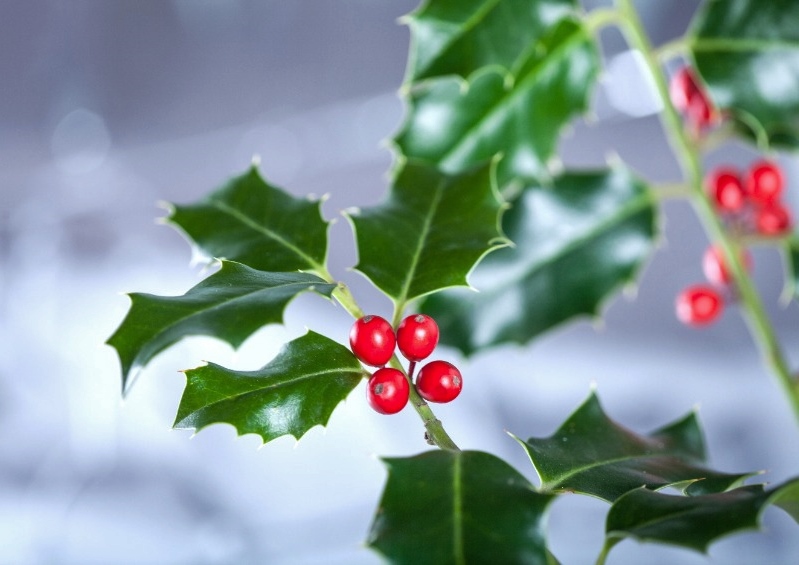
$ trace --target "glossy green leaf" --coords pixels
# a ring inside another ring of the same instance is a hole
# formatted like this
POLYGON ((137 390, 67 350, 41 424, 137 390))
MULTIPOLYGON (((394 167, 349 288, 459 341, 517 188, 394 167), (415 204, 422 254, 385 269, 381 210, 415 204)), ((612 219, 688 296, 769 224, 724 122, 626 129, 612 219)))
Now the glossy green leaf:
POLYGON ((321 217, 320 202, 292 196, 264 181, 254 166, 249 171, 228 181, 225 185, 196 204, 174 207, 168 220, 185 233, 206 256, 238 261, 258 270, 287 272, 301 270, 323 274, 327 247, 327 224, 321 217))
MULTIPOLYGON (((561 129, 576 115, 585 111, 598 69, 597 52, 591 35, 573 19, 556 19, 558 23, 541 30, 540 26, 531 28, 527 44, 523 41, 515 48, 523 50, 511 74, 496 67, 484 67, 472 74, 466 82, 454 76, 422 82, 409 91, 409 111, 403 128, 395 142, 404 156, 436 164, 447 172, 458 172, 490 159, 499 153, 503 156, 497 172, 499 186, 504 187, 513 180, 541 179, 548 176, 546 167, 555 150, 561 129)), ((562 3, 557 2, 555 14, 563 12, 562 3)), ((514 2, 514 7, 519 8, 524 3, 514 2)), ((457 5, 450 1, 447 8, 457 5)))
POLYGON ((580 492, 611 501, 640 486, 656 489, 681 483, 691 495, 723 491, 738 485, 751 474, 729 474, 717 472, 695 465, 705 457, 701 432, 694 413, 646 436, 637 434, 621 426, 606 416, 594 393, 548 438, 531 438, 521 444, 526 450, 541 480, 541 492, 580 492))
POLYGON ((799 141, 799 3, 794 0, 716 0, 706 2, 697 15, 692 30, 690 45, 696 66, 705 82, 716 105, 739 119, 751 135, 779 144, 798 145, 799 141))
POLYGON ((762 485, 744 486, 727 492, 691 497, 664 494, 643 489, 636 489, 619 498, 610 509, 606 522, 606 533, 611 545, 618 540, 629 537, 644 541, 667 543, 705 552, 711 543, 736 531, 759 528, 760 515, 770 503, 779 506, 799 522, 799 479, 794 479, 774 488, 765 490, 762 485))
POLYGON ((408 458, 384 458, 389 472, 388 480, 368 538, 368 544, 394 564, 425 565, 496 563, 550 564, 554 562, 546 547, 545 536, 545 512, 553 496, 537 493, 526 479, 506 463, 491 454, 473 451, 432 451, 408 458))
POLYGON ((222 261, 221 269, 181 296, 168 297, 139 293, 130 294, 131 308, 120 326, 107 342, 116 349, 121 362, 123 391, 127 388, 135 371, 144 366, 157 354, 184 337, 195 335, 213 336, 225 341, 235 348, 259 328, 269 323, 282 323, 283 312, 289 301, 302 291, 313 290, 329 297, 335 287, 314 275, 301 273, 279 273, 258 271, 236 262, 222 261))
POLYGON ((503 218, 503 230, 516 246, 492 252, 470 275, 470 284, 480 292, 458 289, 434 296, 424 302, 423 309, 436 319, 441 329, 441 341, 469 354, 486 347, 508 342, 525 343, 537 335, 575 316, 596 314, 613 292, 632 279, 652 250, 655 227, 655 208, 647 188, 622 167, 606 171, 562 174, 551 186, 532 186, 522 194, 503 218))
POLYGON ((265 443, 284 435, 290 435, 298 439, 316 425, 326 425, 333 410, 367 374, 349 349, 313 331, 286 344, 276 358, 257 371, 234 371, 211 363, 185 372, 187 380, 186 387, 179 406, 174 426, 181 429, 192 428, 199 430, 214 423, 228 423, 235 427, 239 435, 254 433, 260 435, 265 443))
POLYGON ((356 232, 359 256, 357 269, 400 305, 419 296, 447 287, 466 284, 466 276, 485 253, 505 243, 500 230, 500 214, 503 207, 494 184, 491 164, 486 164, 455 176, 444 175, 432 168, 408 161, 399 171, 384 202, 377 206, 361 210, 351 218, 356 232))
POLYGON ((471 73, 484 66, 496 65, 508 71, 515 71, 540 38, 560 21, 574 13, 576 8, 575 0, 541 0, 533 2, 529 0, 428 0, 406 20, 411 30, 411 44, 409 58, 408 80, 414 82, 431 77, 453 74, 468 78, 471 73))

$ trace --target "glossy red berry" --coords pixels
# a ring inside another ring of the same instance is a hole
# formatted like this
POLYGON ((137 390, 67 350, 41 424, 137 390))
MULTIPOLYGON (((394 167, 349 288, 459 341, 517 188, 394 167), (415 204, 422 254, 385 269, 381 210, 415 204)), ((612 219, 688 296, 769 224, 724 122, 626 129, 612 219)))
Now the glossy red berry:
POLYGON ((357 320, 353 325, 349 335, 350 345, 353 352, 359 360, 368 365, 375 366, 381 366, 386 364, 393 354, 396 343, 396 338, 390 323, 382 317, 373 315, 367 315, 357 320))
MULTIPOLYGON (((703 257, 702 266, 704 274, 708 281, 715 285, 722 286, 728 284, 731 280, 731 276, 721 249, 715 246, 709 246, 703 257)), ((751 253, 744 248, 741 252, 740 257, 744 267, 747 271, 751 271, 752 261, 751 253)))
POLYGON ((430 317, 423 314, 414 314, 403 319, 397 330, 397 344, 402 355, 410 361, 420 361, 428 357, 437 345, 439 338, 439 329, 435 321, 430 317))
POLYGON ((763 205, 771 203, 778 200, 782 192, 784 184, 784 180, 782 172, 780 168, 776 163, 769 161, 757 161, 749 170, 746 179, 746 189, 747 195, 754 203, 763 205))
POLYGON ((755 226, 758 233, 767 236, 776 236, 784 234, 791 228, 792 222, 790 213, 787 209, 777 202, 773 202, 757 210, 755 218, 755 226))
POLYGON ((743 208, 745 201, 745 192, 737 171, 731 168, 719 168, 712 172, 706 180, 706 187, 714 203, 719 210, 727 212, 737 212, 743 208))
POLYGON ((722 312, 724 305, 724 301, 718 292, 711 287, 702 285, 696 285, 687 288, 679 294, 676 300, 676 313, 679 320, 685 324, 694 326, 705 325, 715 321, 722 312))
POLYGON ((369 380, 367 386, 367 400, 374 410, 382 414, 393 414, 402 410, 407 403, 409 398, 410 386, 406 377, 401 371, 393 368, 381 368, 376 371, 369 380))
POLYGON ((437 360, 429 363, 422 368, 417 376, 416 387, 419 394, 425 399, 431 402, 445 403, 453 400, 459 395, 462 389, 462 377, 460 371, 453 365, 445 361, 437 360))

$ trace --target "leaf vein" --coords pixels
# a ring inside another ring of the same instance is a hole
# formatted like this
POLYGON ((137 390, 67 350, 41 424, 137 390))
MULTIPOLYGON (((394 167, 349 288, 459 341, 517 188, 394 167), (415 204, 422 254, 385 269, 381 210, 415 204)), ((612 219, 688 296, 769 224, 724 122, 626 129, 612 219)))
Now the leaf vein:
POLYGON ((218 200, 212 200, 212 204, 221 211, 228 214, 249 228, 275 241, 291 251, 307 263, 318 273, 322 273, 324 269, 316 260, 288 240, 284 238, 277 233, 258 223, 245 214, 223 202, 218 200))

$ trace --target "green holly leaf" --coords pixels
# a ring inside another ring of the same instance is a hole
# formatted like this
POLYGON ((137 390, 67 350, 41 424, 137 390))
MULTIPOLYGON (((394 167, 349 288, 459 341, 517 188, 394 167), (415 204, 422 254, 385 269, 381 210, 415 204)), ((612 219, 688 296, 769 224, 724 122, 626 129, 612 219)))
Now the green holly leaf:
POLYGON ((682 484, 689 495, 723 491, 738 485, 751 474, 729 474, 716 472, 696 465, 704 458, 704 445, 700 429, 694 413, 646 436, 634 433, 608 418, 602 409, 597 397, 593 393, 549 438, 531 438, 520 442, 527 452, 541 480, 541 492, 579 492, 598 497, 611 502, 626 493, 641 486, 653 489, 682 484))
POLYGON ((493 181, 492 165, 488 163, 455 176, 443 175, 435 169, 408 161, 397 174, 386 200, 380 205, 362 210, 351 217, 356 233, 359 256, 357 268, 398 304, 404 304, 413 298, 451 286, 467 284, 466 276, 483 255, 505 243, 499 225, 503 206, 493 181))
POLYGON ((390 474, 368 537, 368 544, 394 564, 425 565, 480 563, 504 563, 551 564, 555 562, 546 547, 545 534, 545 512, 553 497, 535 492, 533 487, 525 478, 506 463, 491 454, 474 451, 449 451, 444 450, 424 453, 410 458, 384 458, 390 474))
POLYGON ((121 363, 123 392, 127 389, 135 372, 146 365, 155 355, 185 337, 195 335, 213 336, 225 341, 235 348, 259 328, 269 323, 282 323, 283 312, 288 302, 301 292, 312 290, 329 297, 336 285, 327 283, 315 275, 300 273, 278 273, 258 271, 236 262, 222 261, 220 270, 197 285, 181 296, 167 297, 141 293, 130 293, 131 308, 119 327, 106 342, 116 349, 121 363))
POLYGON ((530 49, 546 31, 567 17, 574 14, 577 8, 574 0, 541 0, 534 2, 527 0, 507 0, 500 2, 493 0, 428 0, 417 10, 405 19, 411 30, 411 43, 409 57, 408 79, 413 82, 428 78, 450 74, 457 74, 465 78, 481 67, 496 65, 508 71, 517 71, 530 49))
MULTIPOLYGON (((497 173, 499 187, 505 187, 514 179, 524 181, 547 178, 547 163, 554 154, 561 129, 576 115, 586 110, 598 68, 597 50, 590 33, 576 20, 556 16, 566 13, 564 2, 553 2, 552 23, 532 26, 522 38, 515 40, 507 46, 519 52, 496 56, 504 65, 513 60, 510 72, 493 65, 476 68, 465 84, 462 78, 451 76, 422 82, 409 90, 409 112, 402 130, 396 139, 397 146, 405 156, 437 165, 447 172, 458 172, 502 154, 497 173)), ((461 73, 483 62, 481 56, 476 60, 467 54, 482 50, 482 45, 474 46, 465 27, 482 13, 483 6, 473 6, 477 2, 468 2, 469 7, 478 11, 466 18, 466 23, 447 32, 460 33, 465 37, 442 59, 451 62, 462 56, 466 62, 461 73)), ((505 2, 498 16, 513 22, 518 14, 521 24, 528 18, 525 13, 548 9, 550 2, 514 2, 505 2)), ((459 2, 430 3, 428 12, 434 5, 460 19, 465 9, 459 2)), ((491 50, 506 39, 498 24, 493 23, 491 50)), ((430 34, 415 38, 416 51, 428 51, 430 34)), ((433 70, 446 64, 433 57, 433 70)))
POLYGON ((456 289, 427 299, 422 309, 435 318, 440 326, 442 343, 453 345, 468 355, 479 349, 507 342, 526 343, 537 335, 571 318, 582 315, 597 315, 603 303, 619 288, 633 278, 652 250, 655 227, 655 207, 646 186, 621 166, 605 171, 576 173, 568 172, 556 178, 552 186, 530 186, 503 216, 503 230, 515 245, 492 253, 470 275, 470 284, 480 292, 456 289))
POLYGON ((786 246, 785 251, 787 258, 789 272, 789 280, 788 287, 797 300, 799 300, 799 235, 796 235, 789 240, 786 246))
POLYGON ((762 484, 738 488, 727 492, 691 497, 664 494, 641 488, 633 490, 619 498, 610 509, 606 522, 607 548, 626 538, 671 544, 706 552, 710 544, 722 537, 741 530, 758 529, 761 513, 771 504, 781 507, 799 523, 799 479, 794 479, 772 489, 764 489, 762 484))
POLYGON ((697 68, 705 82, 716 105, 736 118, 744 127, 749 137, 754 136, 762 143, 767 142, 799 146, 799 3, 794 0, 716 0, 704 3, 704 7, 697 13, 690 39, 690 48, 697 68))
POLYGON ((286 272, 300 270, 314 272, 321 275, 326 272, 327 224, 321 217, 320 202, 292 196, 264 181, 254 166, 248 172, 231 179, 219 189, 194 205, 175 206, 167 220, 183 231, 206 256, 234 260, 259 270, 286 272))
POLYGON ((258 371, 234 371, 211 363, 185 372, 187 380, 186 387, 180 402, 174 426, 180 429, 193 428, 198 430, 215 423, 228 423, 235 427, 239 435, 254 433, 260 435, 265 443, 284 435, 290 435, 298 439, 316 425, 326 425, 333 410, 367 374, 349 349, 313 331, 286 344, 276 358, 258 371))

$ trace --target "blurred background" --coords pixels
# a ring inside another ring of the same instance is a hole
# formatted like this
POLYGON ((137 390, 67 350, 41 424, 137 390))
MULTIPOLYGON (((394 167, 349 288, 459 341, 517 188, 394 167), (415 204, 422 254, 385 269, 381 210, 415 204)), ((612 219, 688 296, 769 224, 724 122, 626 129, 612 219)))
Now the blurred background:
MULTIPOLYGON (((344 341, 351 321, 340 307, 303 295, 287 309, 287 326, 263 328, 236 352, 212 339, 190 338, 151 362, 123 402, 117 358, 103 343, 127 313, 129 291, 180 295, 207 274, 177 232, 154 221, 165 214, 158 201, 191 202, 246 168, 257 154, 265 178, 295 194, 329 194, 324 215, 340 219, 332 228, 332 268, 372 312, 388 313, 388 304, 351 267, 356 261, 351 232, 339 211, 380 201, 392 157, 384 142, 401 124, 403 107, 396 93, 404 74, 409 32, 396 19, 416 7, 414 0, 265 1, 239 0, 31 0, 0 5, 0 564, 370 564, 381 560, 362 546, 386 476, 378 456, 407 456, 427 449, 417 417, 409 410, 391 418, 375 414, 363 401, 363 386, 335 411, 327 429, 313 428, 299 443, 285 437, 262 448, 256 436, 237 437, 232 427, 217 424, 199 434, 170 430, 185 380, 180 371, 210 360, 233 368, 254 369, 266 363, 285 341, 303 333, 310 319, 315 330, 344 341)), ((688 204, 667 202, 662 219, 666 235, 639 281, 608 304, 604 321, 580 321, 558 329, 525 348, 506 347, 463 361, 452 350, 440 353, 461 366, 467 384, 459 401, 436 411, 460 446, 497 453, 533 481, 536 473, 505 429, 523 437, 550 435, 595 385, 608 414, 639 432, 651 431, 697 407, 705 427, 711 466, 728 471, 768 470, 767 480, 778 482, 799 473, 799 445, 791 413, 759 356, 735 307, 719 323, 705 330, 686 329, 673 318, 673 297, 686 285, 701 281, 701 258, 708 241, 688 204)), ((601 35, 608 67, 595 95, 593 116, 573 128, 561 144, 564 162, 577 166, 600 165, 615 154, 654 182, 675 181, 680 174, 653 113, 659 108, 618 32, 601 35)), ((608 563, 794 563, 799 550, 795 524, 777 509, 765 514, 766 533, 745 533, 712 546, 710 560, 683 550, 626 541, 613 550, 608 563)), ((593 562, 601 544, 606 503, 575 496, 556 501, 549 523, 552 549, 565 565, 593 562)), ((782 300, 784 268, 775 250, 756 248, 754 276, 794 365, 799 364, 799 308, 782 300)), ((656 44, 681 35, 698 3, 693 0, 639 3, 656 44)), ((733 144, 708 156, 708 163, 745 165, 757 157, 747 148, 733 144)), ((781 155, 791 187, 793 210, 799 210, 799 162, 781 155)))

